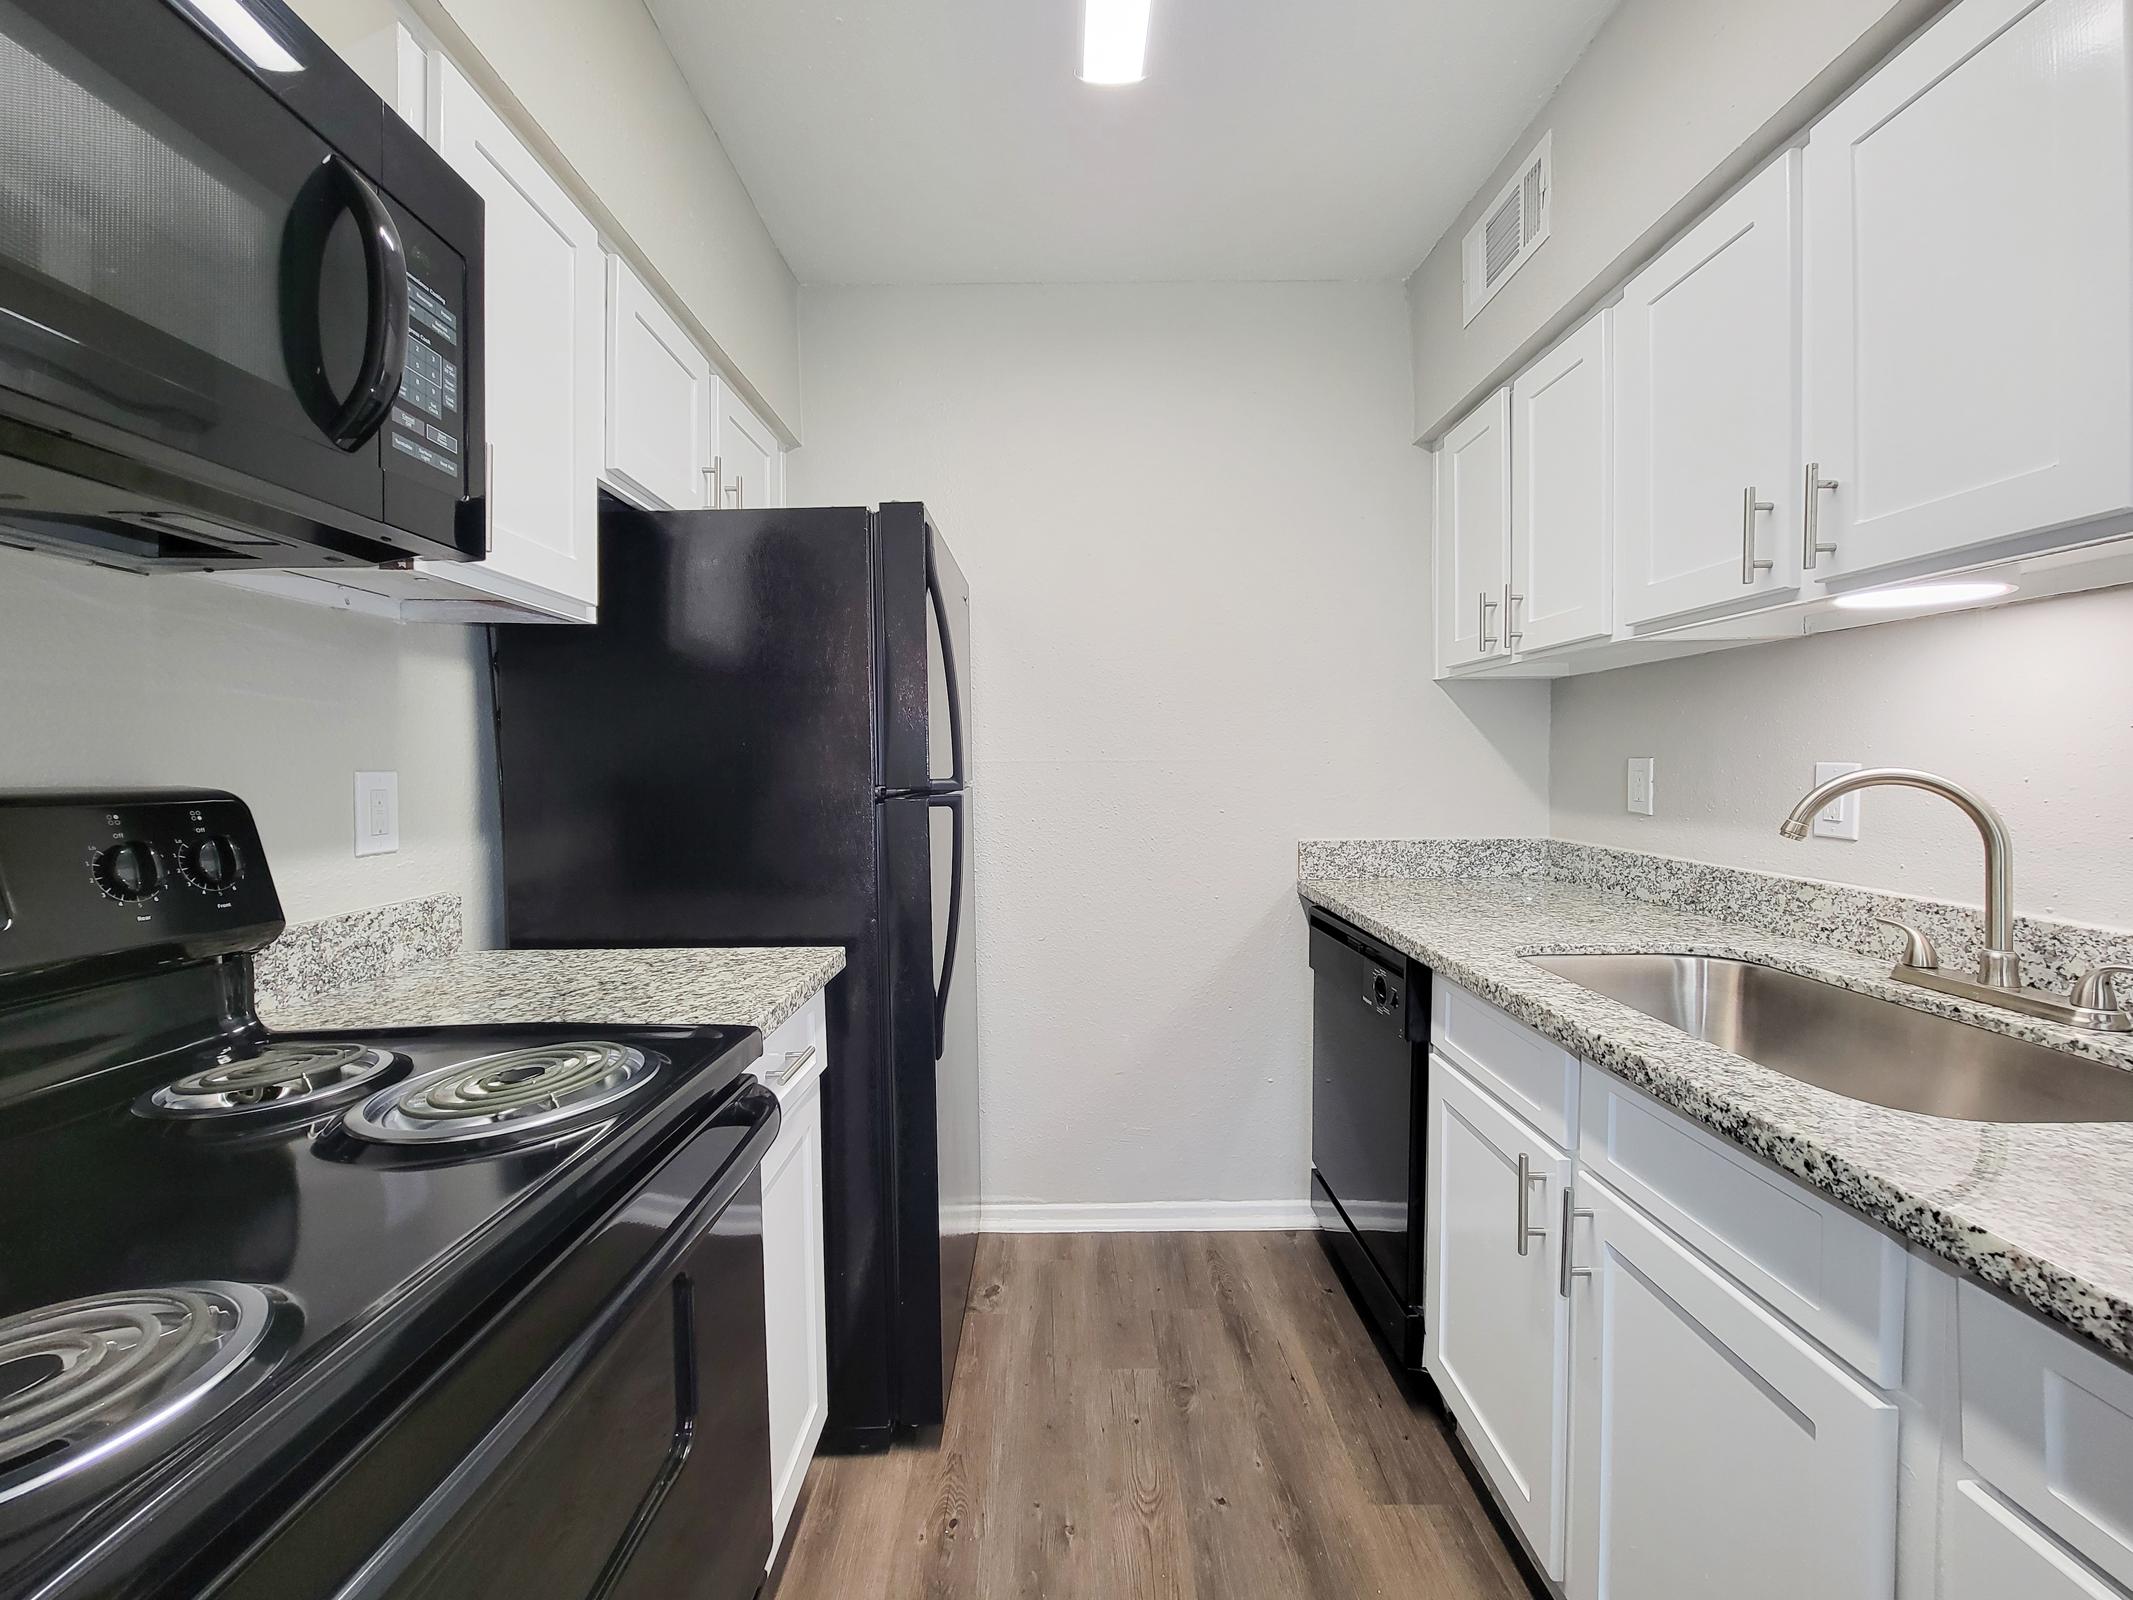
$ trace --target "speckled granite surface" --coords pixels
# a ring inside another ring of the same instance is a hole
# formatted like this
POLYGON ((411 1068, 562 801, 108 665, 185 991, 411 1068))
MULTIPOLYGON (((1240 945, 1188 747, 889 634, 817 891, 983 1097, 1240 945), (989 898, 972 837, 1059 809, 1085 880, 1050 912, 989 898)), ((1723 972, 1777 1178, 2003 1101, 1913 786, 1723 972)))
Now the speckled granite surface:
POLYGON ((832 947, 528 950, 465 952, 304 998, 260 1002, 261 1017, 276 1030, 385 1028, 389 1026, 545 1022, 596 1025, 733 1025, 759 1028, 767 1034, 798 1011, 846 966, 843 949, 832 947))
POLYGON ((1299 876, 1360 875, 1446 878, 1544 876, 1553 841, 1533 838, 1481 838, 1306 840, 1298 843, 1299 876))
MULTIPOLYGON (((1975 967, 1983 921, 1977 907, 1565 840, 1520 838, 1441 838, 1412 840, 1306 840, 1298 846, 1299 877, 1354 875, 1439 878, 1536 877, 1577 883, 1637 900, 1725 919, 1791 938, 1894 959, 1899 937, 1874 920, 1884 916, 1911 922, 1934 939, 1943 967, 1957 971, 1975 967)), ((2080 973, 2101 962, 2133 963, 2133 932, 2018 916, 2015 932, 2027 982, 2039 988, 2067 993, 2080 973)))
POLYGON ((1553 879, 1304 875, 1301 895, 1382 938, 1587 1060, 1621 1077, 1825 1193, 2096 1341, 2122 1359, 2133 1360, 2133 1125, 2012 1125, 1963 1122, 1889 1110, 1829 1093, 1749 1062, 1529 964, 1523 955, 1554 951, 1667 951, 1751 958, 2133 1069, 2133 1038, 2088 1034, 1888 983, 1887 961, 1775 935, 1737 921, 1703 915, 1553 879))
POLYGON ((254 995, 261 1005, 290 1003, 319 993, 459 954, 463 945, 462 904, 458 895, 441 894, 312 922, 292 924, 254 961, 254 995))

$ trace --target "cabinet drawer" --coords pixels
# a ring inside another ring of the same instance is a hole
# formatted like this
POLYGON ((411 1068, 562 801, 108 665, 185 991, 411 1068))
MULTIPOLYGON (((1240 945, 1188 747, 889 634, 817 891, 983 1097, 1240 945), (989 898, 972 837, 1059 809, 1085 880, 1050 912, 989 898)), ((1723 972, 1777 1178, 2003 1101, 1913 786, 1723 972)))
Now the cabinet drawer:
POLYGON ((2133 1372, 1972 1282, 1960 1284, 1958 1321, 1963 1453, 1968 1463, 2001 1494, 2121 1584, 2133 1584, 2133 1372))
POLYGON ((1895 1239, 1603 1071, 1587 1064, 1581 1094, 1580 1161, 1791 1322, 1885 1389, 1901 1382, 1905 1252, 1895 1239))
POLYGON ((2013 1595, 2028 1600, 2126 1600, 2126 1592, 2104 1581, 2058 1546, 2057 1542, 1975 1479, 1959 1481, 1949 1503, 1943 1565, 1945 1579, 1940 1600, 2004 1600, 2013 1595))
POLYGON ((1557 1145, 1567 1150, 1574 1146, 1579 1063, 1574 1056, 1486 1002, 1439 978, 1432 986, 1431 1046, 1476 1080, 1557 1145))

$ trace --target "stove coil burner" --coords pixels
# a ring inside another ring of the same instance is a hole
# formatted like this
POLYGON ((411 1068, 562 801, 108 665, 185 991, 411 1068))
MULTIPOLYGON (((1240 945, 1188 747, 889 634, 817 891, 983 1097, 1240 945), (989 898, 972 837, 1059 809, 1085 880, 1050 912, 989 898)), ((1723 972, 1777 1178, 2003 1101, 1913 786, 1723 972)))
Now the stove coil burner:
POLYGON ((445 1144, 517 1136, 583 1115, 614 1102, 649 1081, 656 1069, 640 1049, 606 1042, 571 1042, 521 1049, 459 1063, 377 1092, 346 1114, 345 1126, 353 1136, 376 1142, 404 1145, 445 1144))
POLYGON ((393 1068, 400 1059, 387 1051, 359 1044, 289 1044, 271 1044, 254 1056, 225 1062, 179 1079, 149 1095, 140 1107, 145 1114, 184 1117, 211 1117, 265 1110, 286 1110, 345 1098, 393 1068))
POLYGON ((80 1471, 156 1431, 201 1400, 256 1350, 270 1323, 270 1304, 263 1292, 249 1285, 218 1283, 106 1295, 70 1301, 0 1320, 0 1504, 80 1471))

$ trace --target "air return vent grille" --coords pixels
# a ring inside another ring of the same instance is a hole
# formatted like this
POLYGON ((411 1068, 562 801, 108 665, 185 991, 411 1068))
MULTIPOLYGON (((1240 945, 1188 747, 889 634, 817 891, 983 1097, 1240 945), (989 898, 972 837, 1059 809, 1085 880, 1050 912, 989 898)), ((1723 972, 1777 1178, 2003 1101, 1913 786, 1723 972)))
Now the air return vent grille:
POLYGON ((1544 135, 1468 233, 1463 246, 1463 321, 1469 324, 1494 295, 1508 281, 1548 236, 1551 190, 1551 135, 1544 135))

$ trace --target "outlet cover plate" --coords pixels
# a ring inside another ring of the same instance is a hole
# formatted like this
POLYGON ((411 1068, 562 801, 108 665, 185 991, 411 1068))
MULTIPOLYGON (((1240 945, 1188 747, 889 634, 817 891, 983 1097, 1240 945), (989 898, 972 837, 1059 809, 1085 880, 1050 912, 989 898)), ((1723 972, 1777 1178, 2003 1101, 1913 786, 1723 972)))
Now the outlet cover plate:
MULTIPOLYGON (((1860 837, 1861 794, 1856 791, 1833 802, 1816 815, 1811 828, 1813 837, 1857 842, 1860 837)), ((1814 765, 1814 782, 1817 787, 1835 778, 1860 770, 1862 762, 1823 761, 1814 765)))
POLYGON ((354 852, 357 857, 396 853, 400 844, 398 774, 392 771, 357 771, 354 785, 354 852))
POLYGON ((1649 816, 1654 814, 1655 757, 1629 757, 1626 766, 1626 809, 1629 814, 1649 816))

